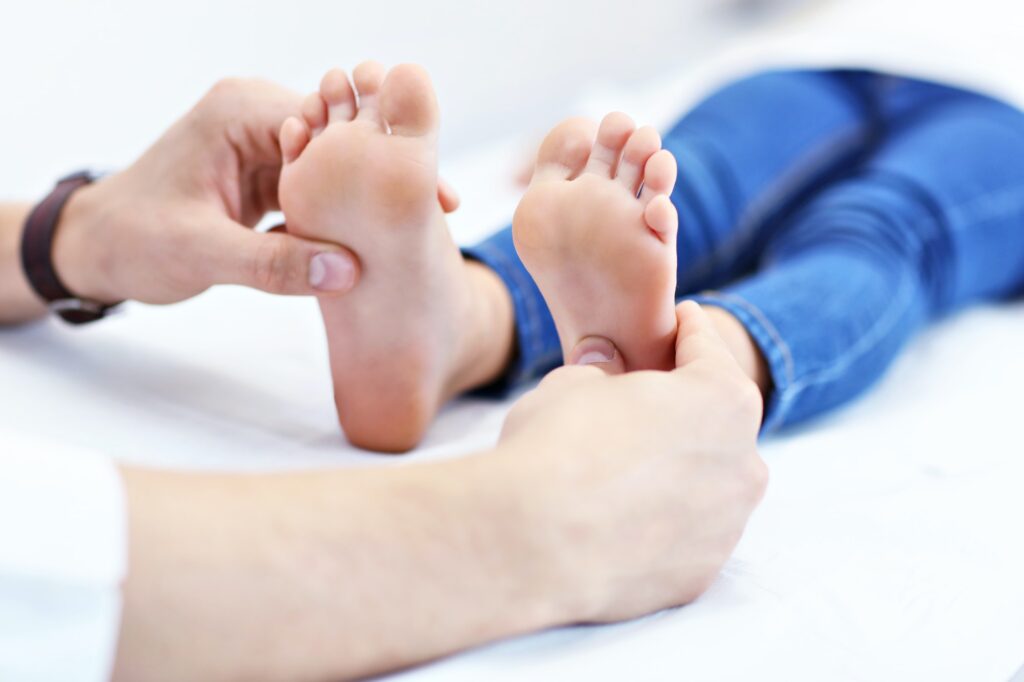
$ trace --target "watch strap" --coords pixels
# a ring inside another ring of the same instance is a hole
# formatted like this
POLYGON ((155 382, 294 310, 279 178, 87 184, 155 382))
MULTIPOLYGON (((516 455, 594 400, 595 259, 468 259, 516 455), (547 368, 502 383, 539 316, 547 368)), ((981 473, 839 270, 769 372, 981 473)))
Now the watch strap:
POLYGON ((25 222, 21 245, 21 262, 27 279, 32 288, 48 305, 51 311, 70 324, 82 324, 102 319, 113 306, 83 299, 72 293, 63 282, 56 271, 53 261, 53 245, 62 212, 72 193, 93 181, 93 173, 82 171, 61 179, 48 196, 35 206, 25 222))

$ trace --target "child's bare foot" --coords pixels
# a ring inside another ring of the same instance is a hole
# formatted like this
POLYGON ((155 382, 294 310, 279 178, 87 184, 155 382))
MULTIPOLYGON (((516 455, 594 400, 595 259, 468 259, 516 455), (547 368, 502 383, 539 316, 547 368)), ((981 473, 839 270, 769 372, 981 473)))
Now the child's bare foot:
POLYGON ((346 296, 319 299, 328 338, 338 417, 351 443, 376 450, 403 451, 415 446, 445 399, 498 375, 508 360, 512 341, 511 302, 496 276, 483 266, 464 262, 448 231, 442 206, 452 202, 443 188, 439 196, 437 166, 438 109, 427 73, 414 65, 399 65, 386 74, 380 65, 368 61, 353 71, 358 100, 344 72, 335 69, 325 76, 318 92, 307 99, 303 117, 286 120, 280 135, 284 163, 278 194, 290 233, 346 245, 359 255, 362 272, 358 286, 346 296))
POLYGON ((594 124, 581 119, 568 119, 553 130, 541 146, 533 179, 514 216, 513 227, 517 251, 544 295, 556 324, 567 363, 577 363, 588 350, 577 344, 586 337, 603 337, 613 342, 623 357, 625 370, 674 368, 674 345, 677 327, 675 308, 677 214, 668 196, 675 182, 676 163, 670 152, 661 149, 660 135, 650 127, 636 129, 629 117, 618 112, 604 118, 594 140, 594 124))

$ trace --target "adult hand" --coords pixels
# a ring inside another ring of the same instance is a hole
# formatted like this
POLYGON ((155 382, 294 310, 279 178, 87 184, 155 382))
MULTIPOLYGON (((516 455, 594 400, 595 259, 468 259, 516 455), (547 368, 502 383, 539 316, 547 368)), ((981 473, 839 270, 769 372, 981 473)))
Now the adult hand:
POLYGON ((230 79, 217 84, 140 158, 128 168, 76 192, 66 207, 54 247, 55 267, 67 286, 77 295, 105 302, 133 299, 151 303, 170 303, 183 300, 219 283, 241 284, 278 294, 340 293, 352 288, 358 277, 358 260, 344 247, 296 238, 283 232, 259 233, 251 229, 269 211, 278 209, 277 188, 281 162, 278 135, 283 120, 301 110, 301 96, 265 81, 230 79))
POLYGON ((692 301, 678 307, 677 369, 671 372, 636 372, 612 377, 593 366, 567 366, 552 373, 510 411, 498 450, 510 450, 518 461, 515 476, 523 476, 532 490, 528 504, 538 511, 537 523, 548 529, 556 590, 567 597, 566 611, 579 621, 606 621, 627 618, 691 601, 709 585, 731 553, 766 486, 767 469, 755 450, 763 403, 758 389, 741 371, 705 312, 692 301))
POLYGON ((115 679, 350 679, 396 669, 499 638, 575 622, 618 620, 691 600, 709 584, 731 552, 765 486, 766 472, 754 448, 761 409, 760 394, 738 369, 702 310, 691 303, 680 305, 679 370, 608 376, 595 367, 569 367, 554 373, 512 409, 496 450, 471 456, 402 466, 250 476, 123 469, 130 516, 129 562, 115 679))

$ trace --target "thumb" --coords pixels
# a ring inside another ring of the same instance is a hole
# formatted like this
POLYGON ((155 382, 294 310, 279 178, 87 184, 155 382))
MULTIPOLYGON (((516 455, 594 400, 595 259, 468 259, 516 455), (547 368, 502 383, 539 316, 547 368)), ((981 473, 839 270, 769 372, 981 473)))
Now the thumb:
POLYGON ((608 374, 620 374, 626 371, 623 358, 613 343, 604 337, 590 336, 579 341, 566 358, 566 365, 591 365, 601 369, 608 374))
POLYGON ((360 276, 360 266, 357 256, 346 248, 335 244, 304 239, 279 231, 260 233, 232 223, 223 229, 209 231, 208 236, 213 241, 209 267, 212 284, 239 284, 271 293, 289 295, 334 295, 346 293, 354 287, 360 276))
POLYGON ((699 360, 712 360, 739 367, 724 341, 718 332, 712 320, 699 304, 691 300, 687 300, 680 303, 676 308, 678 327, 676 346, 676 367, 680 368, 699 360))

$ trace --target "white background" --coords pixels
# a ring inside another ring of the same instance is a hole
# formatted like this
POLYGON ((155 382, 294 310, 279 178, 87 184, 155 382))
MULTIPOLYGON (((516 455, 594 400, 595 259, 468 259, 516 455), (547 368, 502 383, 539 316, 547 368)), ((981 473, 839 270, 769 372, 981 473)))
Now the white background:
POLYGON ((507 2, 393 0, 389 2, 305 0, 176 0, 170 3, 134 0, 49 0, 25 2, 4 1, 0 6, 0 165, 0 198, 37 197, 57 175, 87 164, 116 168, 129 162, 217 79, 226 76, 262 76, 304 92, 314 88, 323 72, 334 65, 349 68, 368 57, 390 64, 411 60, 424 64, 433 74, 444 114, 442 148, 450 154, 491 138, 527 131, 543 131, 562 116, 580 94, 592 87, 643 80, 687 62, 738 25, 755 22, 796 0, 518 0, 507 2))

